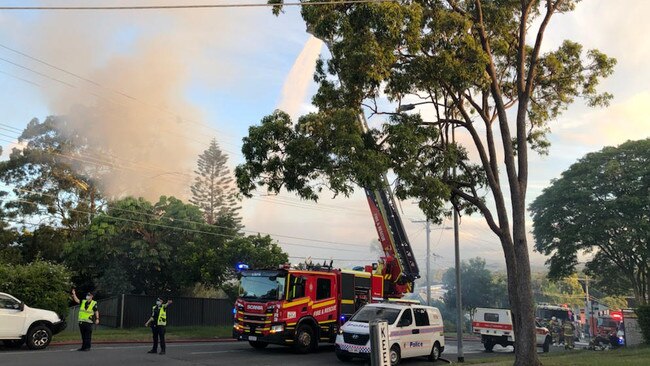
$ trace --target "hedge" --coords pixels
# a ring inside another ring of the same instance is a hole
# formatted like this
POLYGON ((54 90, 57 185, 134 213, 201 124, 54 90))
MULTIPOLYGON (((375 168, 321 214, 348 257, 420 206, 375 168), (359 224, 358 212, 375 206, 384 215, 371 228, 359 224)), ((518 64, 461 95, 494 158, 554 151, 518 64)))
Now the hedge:
POLYGON ((638 324, 640 328, 646 344, 650 344, 650 305, 640 305, 635 311, 638 317, 638 324))
POLYGON ((54 311, 61 316, 67 315, 68 307, 70 284, 70 271, 62 265, 39 260, 25 265, 9 265, 3 264, 0 268, 0 292, 5 292, 15 297, 24 302, 27 306, 54 311))

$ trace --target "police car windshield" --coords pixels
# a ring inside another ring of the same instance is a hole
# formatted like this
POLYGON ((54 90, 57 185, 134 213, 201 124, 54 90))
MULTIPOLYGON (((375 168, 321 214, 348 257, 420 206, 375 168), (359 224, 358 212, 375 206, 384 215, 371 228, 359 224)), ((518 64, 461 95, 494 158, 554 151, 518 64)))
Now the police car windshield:
POLYGON ((377 306, 366 306, 357 312, 350 320, 355 322, 368 323, 373 320, 381 319, 386 320, 389 324, 393 324, 396 320, 401 310, 400 309, 379 307, 377 306))
POLYGON ((241 277, 240 294, 241 297, 249 300, 278 300, 283 298, 286 278, 283 276, 259 274, 261 275, 245 276, 241 277))

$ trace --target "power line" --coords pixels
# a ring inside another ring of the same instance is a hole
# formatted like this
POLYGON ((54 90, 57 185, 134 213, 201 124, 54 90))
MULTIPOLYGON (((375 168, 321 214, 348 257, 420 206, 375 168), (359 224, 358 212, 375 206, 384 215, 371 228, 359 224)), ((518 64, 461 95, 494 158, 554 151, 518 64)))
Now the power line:
MULTIPOLYGON (((176 183, 183 184, 188 182, 180 176, 191 178, 190 174, 179 172, 170 172, 166 170, 146 165, 115 156, 111 156, 115 159, 122 160, 128 162, 134 166, 127 166, 120 164, 89 154, 75 153, 75 155, 60 153, 52 151, 42 151, 43 153, 51 155, 58 156, 83 163, 99 166, 103 166, 118 170, 139 171, 138 168, 150 171, 152 173, 162 173, 154 177, 176 183), (167 175, 172 173, 172 177, 167 175), (164 174, 168 176, 161 176, 164 174)), ((367 216, 366 210, 324 204, 307 201, 298 200, 292 197, 268 196, 260 196, 250 198, 252 199, 273 204, 306 209, 324 212, 342 212, 351 213, 360 216, 367 216)), ((18 139, 14 136, 0 133, 1 136, 18 139)), ((0 126, 10 126, 0 123, 0 126)))
POLYGON ((360 4, 379 3, 394 2, 394 0, 340 0, 338 1, 323 1, 301 2, 287 2, 280 4, 258 3, 245 3, 237 4, 233 3, 219 4, 205 4, 183 5, 150 5, 114 6, 1 6, 0 10, 162 10, 185 9, 202 9, 225 8, 239 8, 262 7, 289 6, 308 6, 329 5, 360 4))
MULTIPOLYGON (((165 113, 203 128, 212 130, 221 135, 234 139, 234 137, 206 124, 191 119, 183 118, 169 109, 159 106, 153 105, 127 93, 105 86, 95 81, 52 64, 43 60, 7 46, 0 44, 0 47, 8 50, 60 71, 98 87, 127 98, 131 101, 139 103, 146 107, 157 110, 165 113)), ((56 78, 28 67, 4 58, 0 58, 0 60, 48 79, 62 84, 71 88, 78 89, 78 86, 56 78)), ((118 102, 89 91, 87 93, 98 98, 119 106, 124 107, 124 105, 118 102)), ((161 130, 202 144, 206 144, 206 141, 197 140, 187 136, 165 130, 161 130)), ((10 74, 4 73, 10 76, 35 86, 43 88, 43 86, 25 79, 10 74)), ((223 139, 221 144, 236 146, 234 142, 223 139)), ((225 149, 222 150, 234 156, 236 155, 241 156, 240 152, 235 153, 225 149)))
MULTIPOLYGON (((152 226, 195 233, 234 239, 240 237, 236 235, 223 234, 212 232, 180 227, 137 220, 113 216, 109 215, 105 213, 101 213, 101 216, 109 218, 114 220, 135 223, 152 226)), ((278 241, 279 244, 286 245, 320 249, 328 249, 321 246, 313 246, 305 244, 301 244, 282 242, 278 241)), ((68 208, 69 211, 87 214, 97 214, 90 211, 68 208)), ((38 206, 40 203, 28 200, 18 199, 16 201, 38 206)), ((59 219, 55 215, 45 211, 38 210, 39 214, 44 214, 59 219)), ((360 252, 356 250, 338 248, 337 251, 356 252, 360 252)))
MULTIPOLYGON (((272 233, 268 233, 252 230, 241 230, 241 231, 255 234, 257 233, 290 239, 303 240, 331 244, 351 246, 355 246, 359 247, 364 246, 359 244, 338 242, 328 241, 298 237, 272 233)), ((175 222, 179 222, 199 225, 201 226, 223 228, 227 229, 230 227, 209 224, 197 221, 178 219, 174 219, 175 222)), ((114 205, 108 205, 109 208, 114 210, 152 217, 159 217, 158 215, 115 207, 114 205)), ((40 192, 17 188, 17 190, 28 193, 41 195, 42 196, 53 198, 59 198, 55 195, 40 192)), ((24 200, 37 205, 37 202, 24 200)), ((84 213, 93 213, 89 211, 84 211, 84 213)), ((109 217, 113 217, 107 214, 105 214, 109 217)))

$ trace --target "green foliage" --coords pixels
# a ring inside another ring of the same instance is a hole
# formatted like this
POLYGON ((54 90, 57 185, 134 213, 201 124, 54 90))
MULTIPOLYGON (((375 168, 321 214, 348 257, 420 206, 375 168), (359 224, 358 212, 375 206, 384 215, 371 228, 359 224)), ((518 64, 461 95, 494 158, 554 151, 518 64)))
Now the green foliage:
MULTIPOLYGON (((462 304, 463 308, 472 314, 477 307, 507 307, 507 304, 502 303, 506 290, 498 279, 493 277, 492 273, 484 267, 486 263, 484 259, 477 257, 469 260, 469 262, 461 261, 461 277, 462 283, 461 288, 462 304)), ((444 303, 450 308, 456 308, 456 274, 454 268, 449 268, 443 276, 443 283, 447 291, 444 296, 444 303)))
POLYGON ((582 286, 578 280, 578 276, 573 274, 564 278, 549 278, 545 273, 540 273, 532 276, 533 295, 537 303, 545 303, 554 305, 567 304, 570 308, 584 307, 586 296, 582 286))
POLYGON ((557 278, 572 273, 578 261, 578 253, 582 251, 593 254, 586 266, 588 273, 595 276, 597 286, 614 295, 633 292, 638 301, 644 304, 648 294, 648 279, 650 260, 650 195, 648 189, 650 185, 650 139, 636 141, 629 141, 617 147, 607 147, 597 152, 588 154, 573 165, 538 196, 530 207, 534 223, 533 233, 536 241, 536 250, 551 256, 548 262, 550 266, 550 276, 557 278))
MULTIPOLYGON (((487 179, 485 169, 498 176, 492 125, 496 117, 509 130, 506 110, 514 106, 523 107, 524 125, 516 127, 526 131, 514 138, 514 154, 528 145, 540 152, 548 151, 547 122, 559 116, 576 97, 584 98, 592 105, 605 105, 612 95, 596 92, 599 81, 612 73, 616 61, 595 50, 586 50, 578 43, 566 40, 559 48, 543 53, 528 44, 519 44, 518 32, 546 15, 573 10, 574 1, 551 2, 551 8, 545 9, 541 2, 489 1, 418 1, 302 7, 302 15, 310 32, 327 43, 333 57, 318 62, 315 77, 320 87, 312 100, 319 112, 301 117, 294 128, 287 114, 278 111, 262 119, 261 126, 251 128, 242 148, 247 162, 236 169, 237 181, 242 193, 248 194, 259 186, 266 186, 269 191, 277 192, 283 187, 307 199, 317 200, 325 186, 336 194, 350 195, 355 185, 371 188, 382 184, 382 174, 390 169, 397 175, 395 192, 400 199, 416 198, 427 217, 436 220, 450 211, 443 204, 449 199, 468 214, 477 211, 488 214, 483 195, 487 189, 500 190, 497 178, 487 179), (452 143, 450 128, 462 127, 471 134, 482 157, 481 165, 469 164, 465 147, 452 143), (394 113, 394 105, 406 99, 433 105, 436 115, 432 122, 422 120, 419 114, 394 113), (373 114, 390 116, 366 132, 359 122, 360 105, 373 114), (476 120, 485 122, 488 131, 486 147, 479 139, 476 120), (458 176, 451 177, 451 166, 458 167, 458 176), (523 19, 522 6, 527 10, 523 19)), ((281 12, 283 1, 274 1, 274 14, 281 12)))
MULTIPOLYGON (((287 115, 277 112, 264 118, 261 126, 251 128, 242 150, 247 161, 236 169, 238 186, 246 196, 260 185, 275 193, 283 188, 304 198, 317 200, 324 186, 336 194, 349 195, 356 184, 369 189, 383 185, 382 175, 391 169, 395 174, 395 194, 400 199, 414 198, 428 219, 438 221, 450 212, 447 201, 462 213, 480 212, 493 232, 500 238, 508 267, 508 286, 515 326, 517 364, 539 365, 533 342, 534 336, 533 310, 529 273, 525 203, 528 175, 528 149, 544 154, 548 148, 548 122, 560 115, 576 98, 583 98, 591 105, 606 105, 612 95, 597 92, 598 83, 612 72, 616 61, 595 50, 585 50, 575 42, 567 41, 557 48, 542 52, 544 34, 553 14, 572 11, 577 0, 485 0, 416 0, 374 3, 303 6, 301 12, 308 31, 327 44, 332 58, 318 62, 314 79, 320 86, 312 101, 319 111, 302 117, 293 128, 287 115), (467 149, 454 141, 456 127, 471 137, 469 146, 478 152, 480 164, 471 164, 467 158, 467 149), (425 105, 432 121, 424 121, 416 109, 408 102, 425 105), (367 112, 377 118, 368 123, 360 115, 367 112), (495 205, 487 206, 485 198, 490 193, 495 205)), ((276 15, 282 10, 283 0, 270 0, 276 15)))
POLYGON ((638 307, 635 311, 638 317, 638 323, 646 344, 650 344, 650 305, 643 305, 638 307))
POLYGON ((14 148, 7 160, 0 162, 0 181, 12 187, 16 199, 7 202, 6 206, 11 216, 35 217, 51 226, 62 225, 70 237, 77 235, 83 231, 102 202, 94 182, 102 174, 107 173, 98 168, 89 168, 87 164, 83 164, 84 159, 83 155, 87 155, 88 143, 78 136, 65 133, 66 119, 61 117, 51 116, 40 122, 37 118, 30 121, 18 140, 25 146, 20 149, 14 148))
POLYGON ((57 263, 61 263, 63 259, 63 249, 69 237, 68 233, 66 229, 43 225, 40 225, 33 231, 24 230, 17 239, 16 244, 22 253, 23 261, 29 262, 40 259, 57 263))
POLYGON ((200 208, 204 215, 205 221, 209 224, 214 224, 219 216, 231 216, 240 226, 241 218, 237 211, 242 208, 238 205, 238 198, 236 188, 233 183, 233 179, 227 164, 227 156, 222 152, 217 143, 216 139, 212 139, 209 147, 199 157, 197 163, 197 168, 195 180, 191 187, 192 197, 189 201, 200 208))
POLYGON ((186 204, 176 198, 163 196, 155 205, 143 199, 127 198, 111 203, 106 213, 97 215, 83 238, 70 244, 66 251, 66 260, 76 272, 75 281, 78 286, 85 289, 96 288, 103 295, 124 293, 166 295, 181 293, 199 283, 218 288, 225 282, 234 277, 234 264, 240 261, 247 261, 256 266, 273 266, 287 261, 287 255, 268 237, 244 237, 238 234, 238 226, 231 216, 221 216, 212 226, 203 222, 204 215, 197 206, 186 204))
POLYGON ((38 260, 25 265, 4 265, 0 266, 0 292, 6 292, 16 297, 30 306, 54 311, 61 316, 67 316, 67 310, 69 298, 70 282, 70 271, 62 265, 52 263, 38 260))

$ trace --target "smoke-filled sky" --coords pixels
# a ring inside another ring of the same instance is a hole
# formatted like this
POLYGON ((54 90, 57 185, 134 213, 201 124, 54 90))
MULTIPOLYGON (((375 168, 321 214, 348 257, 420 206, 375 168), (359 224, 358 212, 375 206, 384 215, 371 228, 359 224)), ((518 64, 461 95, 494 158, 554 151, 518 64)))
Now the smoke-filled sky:
MULTIPOLYGON (((140 195, 152 200, 163 194, 186 198, 197 155, 208 146, 209 140, 215 137, 234 165, 241 163, 241 141, 250 125, 257 124, 263 116, 280 107, 294 117, 311 110, 309 102, 315 88, 312 78, 315 60, 324 49, 320 41, 310 38, 296 8, 289 8, 278 18, 265 8, 199 10, 24 12, 0 11, 0 127, 5 158, 20 130, 34 117, 42 119, 51 114, 67 115, 75 132, 85 135, 100 149, 111 153, 104 159, 119 167, 111 179, 103 182, 108 193, 115 195, 140 195)), ((578 100, 563 116, 550 124, 552 145, 549 156, 531 156, 529 201, 571 164, 586 153, 626 141, 650 136, 650 73, 645 66, 650 56, 650 42, 645 41, 649 24, 644 18, 650 11, 650 1, 626 1, 624 6, 605 0, 580 2, 575 12, 554 17, 544 42, 548 50, 567 38, 582 42, 586 48, 597 48, 618 59, 615 74, 603 83, 602 89, 612 92, 616 97, 608 109, 589 109, 578 100)), ((247 230, 273 234, 295 262, 307 256, 335 259, 339 266, 357 265, 374 261, 377 255, 370 247, 377 237, 361 191, 349 199, 325 197, 317 204, 301 201, 289 193, 270 198, 262 193, 244 202, 242 213, 247 230)), ((461 226, 461 251, 463 258, 482 256, 495 267, 504 264, 499 244, 479 217, 464 217, 461 226)), ((453 263, 453 237, 449 221, 431 231, 434 269, 448 267, 453 263)), ((423 270, 425 258, 424 224, 409 222, 423 217, 412 202, 402 202, 407 230, 423 270)), ((87 5, 88 1, 0 1, 0 5, 87 5)), ((141 4, 199 3, 191 0, 137 1, 141 4)), ((543 266, 544 256, 533 254, 533 265, 543 266)), ((111 5, 137 3, 133 0, 111 1, 111 5)))

